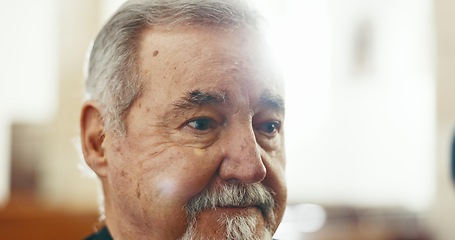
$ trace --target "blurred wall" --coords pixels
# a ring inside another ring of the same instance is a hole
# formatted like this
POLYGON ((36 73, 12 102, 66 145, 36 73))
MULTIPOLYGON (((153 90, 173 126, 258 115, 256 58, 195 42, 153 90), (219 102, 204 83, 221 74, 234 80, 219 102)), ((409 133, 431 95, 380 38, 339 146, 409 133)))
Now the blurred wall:
POLYGON ((289 200, 295 202, 313 202, 340 205, 393 207, 397 206, 416 211, 425 211, 431 204, 434 192, 435 116, 435 93, 433 25, 432 1, 428 0, 334 0, 326 1, 290 0, 287 15, 290 19, 284 26, 289 28, 287 38, 279 48, 290 51, 284 58, 286 79, 287 97, 286 141, 288 166, 287 170, 289 193, 289 200))
POLYGON ((11 128, 13 121, 40 123, 49 121, 52 117, 57 104, 57 73, 58 69, 56 53, 57 37, 58 10, 56 6, 57 0, 32 1, 34 0, 15 1, 0 0, 1 5, 0 12, 0 28, 2 32, 0 40, 0 205, 6 201, 5 195, 9 195, 9 190, 11 174, 8 170, 12 167, 10 160, 12 152, 11 137, 12 132, 11 128))
POLYGON ((40 174, 41 178, 40 185, 40 197, 48 204, 65 208, 80 210, 91 210, 96 209, 96 180, 85 177, 80 168, 82 161, 76 147, 79 143, 77 137, 79 133, 79 116, 83 94, 83 63, 90 44, 100 26, 100 0, 79 0, 77 1, 59 1, 58 53, 59 67, 58 77, 59 81, 58 108, 56 116, 50 123, 47 131, 49 139, 48 149, 53 149, 46 152, 40 174))
POLYGON ((436 174, 437 188, 431 215, 431 221, 432 227, 437 236, 437 239, 444 240, 448 240, 455 239, 455 229, 453 224, 455 217, 455 194, 454 190, 455 186, 451 179, 450 164, 450 159, 451 143, 455 128, 455 29, 454 25, 455 19, 455 1, 439 0, 434 0, 434 6, 437 46, 437 114, 437 136, 436 140, 437 152, 435 162, 437 166, 436 174))

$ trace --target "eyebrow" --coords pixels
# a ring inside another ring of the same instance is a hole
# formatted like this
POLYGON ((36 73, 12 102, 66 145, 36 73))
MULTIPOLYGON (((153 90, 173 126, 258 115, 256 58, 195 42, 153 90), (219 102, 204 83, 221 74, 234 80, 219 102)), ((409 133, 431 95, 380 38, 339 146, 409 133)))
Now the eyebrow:
MULTIPOLYGON (((208 92, 199 90, 195 90, 186 93, 180 98, 176 101, 172 103, 174 109, 163 116, 163 122, 166 122, 171 119, 174 118, 183 113, 182 111, 184 111, 212 105, 217 106, 226 106, 231 105, 227 93, 223 91, 215 92, 208 92)), ((282 95, 274 94, 267 92, 263 93, 259 100, 259 104, 274 110, 283 114, 285 113, 285 104, 282 95)))
POLYGON ((285 113, 285 102, 282 96, 275 94, 270 93, 266 93, 261 96, 260 101, 261 105, 266 106, 277 111, 281 113, 285 113))
POLYGON ((197 107, 199 107, 207 105, 225 105, 228 101, 227 94, 224 92, 205 92, 198 90, 194 90, 196 91, 191 91, 186 94, 181 98, 175 102, 173 104, 174 108, 177 109, 189 109, 197 107))

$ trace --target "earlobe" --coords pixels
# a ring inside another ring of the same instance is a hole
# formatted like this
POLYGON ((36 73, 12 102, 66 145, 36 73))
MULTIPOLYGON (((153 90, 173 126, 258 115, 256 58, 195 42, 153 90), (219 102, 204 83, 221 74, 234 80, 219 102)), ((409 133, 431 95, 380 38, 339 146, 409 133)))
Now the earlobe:
POLYGON ((100 177, 105 177, 106 175, 107 161, 104 150, 103 144, 105 136, 104 133, 104 125, 99 106, 95 102, 91 101, 87 101, 82 107, 80 123, 81 135, 81 141, 83 153, 86 162, 91 169, 100 177))

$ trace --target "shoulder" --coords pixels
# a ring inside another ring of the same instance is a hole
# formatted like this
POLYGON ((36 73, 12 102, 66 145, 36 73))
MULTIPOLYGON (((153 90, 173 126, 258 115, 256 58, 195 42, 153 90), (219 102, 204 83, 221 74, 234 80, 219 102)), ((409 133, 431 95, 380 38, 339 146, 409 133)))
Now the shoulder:
POLYGON ((103 227, 99 232, 95 233, 92 235, 84 239, 87 240, 112 240, 112 238, 107 228, 108 227, 103 227))

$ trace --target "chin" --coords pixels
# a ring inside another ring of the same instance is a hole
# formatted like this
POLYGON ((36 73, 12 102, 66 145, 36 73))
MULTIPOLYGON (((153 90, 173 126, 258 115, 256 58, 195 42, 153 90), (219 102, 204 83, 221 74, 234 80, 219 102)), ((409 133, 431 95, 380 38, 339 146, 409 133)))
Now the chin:
POLYGON ((196 240, 217 239, 236 240, 240 239, 245 240, 267 240, 272 239, 272 228, 265 226, 263 221, 258 219, 257 216, 251 215, 231 215, 221 214, 216 222, 211 224, 212 229, 209 233, 200 229, 197 221, 194 221, 188 225, 187 229, 181 240, 196 240), (213 231, 214 224, 218 224, 218 230, 213 231))

